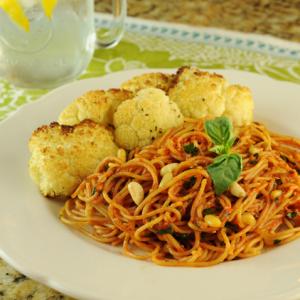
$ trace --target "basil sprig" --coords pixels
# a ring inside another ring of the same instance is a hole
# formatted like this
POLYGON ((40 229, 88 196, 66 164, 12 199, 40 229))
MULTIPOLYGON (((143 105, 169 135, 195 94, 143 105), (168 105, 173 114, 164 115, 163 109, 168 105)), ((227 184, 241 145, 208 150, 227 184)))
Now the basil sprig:
POLYGON ((214 159, 213 163, 208 166, 207 170, 213 182, 216 195, 220 195, 227 190, 230 185, 238 179, 241 173, 242 169, 242 157, 238 154, 234 153, 230 153, 231 147, 233 146, 235 139, 231 122, 227 117, 218 117, 217 119, 211 120, 205 122, 205 128, 206 132, 212 140, 215 145, 209 150, 219 155, 214 159))

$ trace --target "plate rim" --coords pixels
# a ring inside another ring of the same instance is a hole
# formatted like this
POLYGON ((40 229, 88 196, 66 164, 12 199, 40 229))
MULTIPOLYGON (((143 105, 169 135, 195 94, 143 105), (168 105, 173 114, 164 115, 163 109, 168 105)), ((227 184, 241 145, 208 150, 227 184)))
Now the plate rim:
MULTIPOLYGON (((9 126, 9 122, 14 119, 23 114, 26 113, 26 110, 30 110, 33 105, 43 105, 42 103, 57 93, 63 91, 61 90, 66 90, 74 85, 82 85, 82 82, 90 82, 92 83, 98 81, 100 82, 104 77, 113 77, 119 74, 130 73, 130 74, 134 72, 144 73, 149 71, 153 72, 158 71, 173 71, 177 69, 167 69, 143 69, 124 71, 117 72, 108 74, 100 77, 85 79, 69 83, 51 91, 36 101, 23 106, 14 113, 0 123, 0 133, 2 126, 9 126)), ((17 260, 10 257, 8 253, 3 250, 0 244, 0 256, 9 264, 22 273, 29 277, 55 289, 60 291, 65 294, 70 295, 74 297, 80 297, 80 299, 86 298, 87 294, 84 293, 80 294, 77 289, 76 294, 75 294, 67 287, 50 277, 47 277, 45 274, 30 270, 24 265, 20 264, 17 260)), ((229 71, 233 71, 241 73, 248 73, 255 76, 259 76, 277 83, 282 82, 285 84, 290 84, 296 86, 300 88, 298 84, 293 83, 284 81, 279 81, 259 74, 237 70, 210 69, 207 71, 214 71, 222 73, 229 71)), ((300 295, 300 286, 297 291, 297 295, 300 295)), ((291 292, 291 297, 295 294, 291 292)), ((105 297, 100 299, 106 299, 105 297)))

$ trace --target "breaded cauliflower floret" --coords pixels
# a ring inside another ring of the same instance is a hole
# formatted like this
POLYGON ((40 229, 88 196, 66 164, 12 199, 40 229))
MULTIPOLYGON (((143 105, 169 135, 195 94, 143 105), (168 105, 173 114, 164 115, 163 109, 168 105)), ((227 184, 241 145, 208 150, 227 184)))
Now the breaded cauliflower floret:
POLYGON ((225 101, 224 92, 228 84, 226 80, 220 75, 201 71, 194 67, 183 67, 178 70, 175 78, 173 82, 173 87, 171 87, 168 93, 170 99, 176 103, 184 116, 198 119, 205 117, 213 118, 214 117, 221 116, 225 110, 225 101))
POLYGON ((253 117, 254 103, 250 89, 246 87, 241 86, 237 85, 232 85, 227 88, 225 92, 226 106, 225 111, 223 115, 228 117, 232 122, 234 126, 239 127, 243 126, 248 125, 253 121, 253 117))
POLYGON ((162 90, 154 88, 148 88, 139 91, 133 99, 127 100, 120 104, 114 115, 114 121, 116 142, 124 148, 130 150, 136 147, 142 147, 151 143, 155 139, 163 134, 168 129, 179 125, 183 123, 183 116, 175 103, 169 100, 169 98, 162 90))
POLYGON ((101 160, 108 156, 116 156, 118 148, 113 141, 113 136, 111 132, 101 125, 90 120, 86 120, 75 126, 70 126, 60 125, 56 122, 41 127, 34 131, 29 142, 29 148, 31 153, 31 157, 29 163, 29 169, 31 177, 39 186, 41 193, 45 196, 62 198, 70 195, 81 181, 85 177, 95 171, 97 166, 101 160))
POLYGON ((166 92, 168 91, 171 85, 174 75, 170 74, 158 73, 148 73, 137 76, 136 76, 125 82, 121 85, 121 88, 131 91, 135 93, 142 89, 149 88, 147 87, 152 87, 160 89, 166 92))
POLYGON ((132 98, 133 94, 129 91, 118 89, 111 89, 106 91, 100 90, 90 91, 86 93, 74 101, 63 110, 59 117, 58 122, 64 125, 74 125, 86 119, 92 120, 100 124, 104 125, 113 124, 113 115, 115 111, 117 106, 124 100, 132 98))

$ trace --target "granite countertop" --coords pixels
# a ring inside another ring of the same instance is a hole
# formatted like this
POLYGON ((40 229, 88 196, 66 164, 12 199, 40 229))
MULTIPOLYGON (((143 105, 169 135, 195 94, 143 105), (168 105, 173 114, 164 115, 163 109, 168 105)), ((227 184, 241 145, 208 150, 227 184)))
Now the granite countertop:
MULTIPOLYGON (((246 0, 242 1, 238 0, 199 0, 195 1, 181 0, 172 1, 150 0, 128 0, 128 12, 129 16, 151 19, 189 24, 196 26, 206 26, 230 29, 245 32, 251 32, 271 35, 292 41, 300 41, 300 0, 246 0)), ((63 295, 43 285, 29 279, 16 271, 0 259, 0 300, 21 300, 25 299, 42 300, 70 300, 71 298, 63 295)), ((106 12, 111 12, 111 0, 95 0, 97 11, 106 12)))
MULTIPOLYGON (((300 42, 300 0, 203 0, 195 0, 191 1, 185 0, 168 1, 154 0, 128 0, 128 15, 135 17, 188 24, 196 26, 205 26, 214 27, 252 33, 267 34, 292 41, 296 41, 300 42)), ((106 12, 111 12, 111 0, 95 0, 97 11, 106 12)))

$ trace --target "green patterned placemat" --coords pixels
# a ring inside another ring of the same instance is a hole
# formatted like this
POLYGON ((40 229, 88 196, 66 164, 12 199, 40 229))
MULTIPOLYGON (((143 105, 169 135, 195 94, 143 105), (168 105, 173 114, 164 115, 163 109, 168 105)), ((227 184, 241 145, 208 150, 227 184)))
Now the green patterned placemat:
MULTIPOLYGON (((168 25, 162 23, 128 19, 127 30, 120 44, 112 49, 96 49, 94 56, 86 71, 80 78, 96 77, 116 71, 141 68, 174 68, 184 65, 193 65, 203 68, 233 69, 244 70, 261 74, 277 79, 300 83, 300 51, 294 45, 266 38, 264 43, 264 38, 260 37, 230 33, 231 32, 215 32, 208 29, 200 29, 178 25, 168 25)), ((0 120, 4 119, 24 104, 34 101, 47 92, 47 90, 26 90, 14 87, 4 80, 0 80, 0 120)), ((108 26, 109 22, 105 16, 98 14, 95 19, 97 28, 108 26)))

